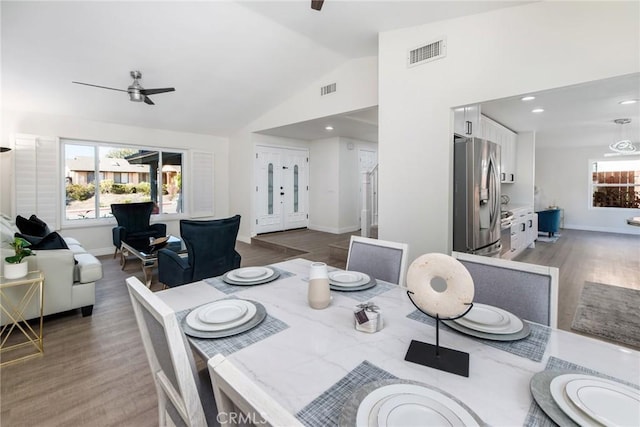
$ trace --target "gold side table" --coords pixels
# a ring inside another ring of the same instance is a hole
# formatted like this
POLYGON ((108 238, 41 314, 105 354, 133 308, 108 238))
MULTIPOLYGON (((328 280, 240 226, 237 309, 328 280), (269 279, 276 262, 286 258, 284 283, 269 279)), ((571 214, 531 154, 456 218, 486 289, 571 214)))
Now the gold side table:
POLYGON ((6 279, 0 275, 0 307, 6 323, 0 328, 0 366, 37 356, 42 355, 44 351, 43 346, 43 313, 44 297, 43 293, 44 279, 43 273, 39 271, 30 271, 27 276, 17 279, 6 279), (39 313, 38 326, 30 324, 25 318, 25 311, 34 300, 39 302, 39 313), (14 354, 13 358, 6 359, 8 354, 14 354), (18 349, 26 349, 21 351, 18 349))

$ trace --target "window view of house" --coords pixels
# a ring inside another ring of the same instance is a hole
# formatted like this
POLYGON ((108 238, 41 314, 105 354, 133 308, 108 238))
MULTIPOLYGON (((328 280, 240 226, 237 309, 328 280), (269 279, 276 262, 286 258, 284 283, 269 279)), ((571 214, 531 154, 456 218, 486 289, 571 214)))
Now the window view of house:
POLYGON ((640 208, 640 160, 614 160, 610 161, 594 161, 592 164, 592 207, 619 208, 640 208))
POLYGON ((170 214, 182 212, 182 153, 144 150, 129 147, 107 146, 66 142, 64 146, 65 212, 65 220, 76 220, 112 217, 110 205, 117 203, 131 203, 153 201, 156 205, 154 214, 170 214))

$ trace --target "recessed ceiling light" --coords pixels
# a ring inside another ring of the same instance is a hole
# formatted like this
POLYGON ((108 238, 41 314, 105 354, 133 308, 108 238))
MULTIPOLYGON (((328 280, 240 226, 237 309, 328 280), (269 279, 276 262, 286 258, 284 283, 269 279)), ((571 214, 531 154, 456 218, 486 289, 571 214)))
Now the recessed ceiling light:
POLYGON ((537 109, 533 109, 532 112, 533 113, 540 113, 544 112, 544 109, 540 108, 535 108, 537 109))
POLYGON ((331 126, 327 126, 326 125, 325 130, 330 131, 332 131, 334 128, 331 126))
POLYGON ((535 99, 535 96, 526 96, 521 98, 522 101, 530 101, 535 99))
POLYGON ((630 99, 628 100, 624 100, 619 102, 619 104, 623 105, 634 104, 638 102, 638 99, 630 99))

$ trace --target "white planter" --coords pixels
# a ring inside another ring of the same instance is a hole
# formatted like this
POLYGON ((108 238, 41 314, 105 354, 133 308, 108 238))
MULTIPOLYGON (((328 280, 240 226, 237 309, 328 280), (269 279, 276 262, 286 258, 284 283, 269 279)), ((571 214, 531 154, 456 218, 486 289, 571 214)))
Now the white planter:
POLYGON ((25 258, 21 263, 17 264, 4 262, 4 277, 7 279, 16 279, 24 277, 28 274, 28 263, 25 258))

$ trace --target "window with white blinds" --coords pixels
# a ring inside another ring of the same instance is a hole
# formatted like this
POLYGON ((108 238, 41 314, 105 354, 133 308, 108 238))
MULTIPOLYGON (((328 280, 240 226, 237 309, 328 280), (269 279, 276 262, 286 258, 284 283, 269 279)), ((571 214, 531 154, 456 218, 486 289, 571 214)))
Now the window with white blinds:
POLYGON ((156 149, 138 146, 126 146, 88 141, 69 140, 32 135, 16 135, 15 140, 15 180, 16 213, 25 217, 35 214, 57 231, 64 224, 77 223, 90 219, 94 221, 110 217, 110 203, 134 203, 140 196, 156 200, 158 205, 157 213, 171 214, 184 213, 194 217, 214 216, 214 156, 212 152, 193 151, 187 160, 186 150, 170 149, 156 149), (70 206, 81 199, 85 202, 95 204, 95 208, 87 213, 70 217, 70 206), (75 162, 70 161, 68 152, 86 147, 93 153, 85 158, 78 154, 75 162), (76 192, 69 193, 70 185, 74 183, 76 192), (88 191, 80 192, 85 186, 88 191), (113 197, 121 199, 110 201, 113 197), (87 193, 92 187, 93 193, 87 193))
POLYGON ((33 213, 48 224, 50 229, 60 229, 59 209, 61 199, 62 183, 60 170, 59 141, 56 137, 46 137, 30 135, 18 135, 15 139, 15 180, 16 214, 28 218, 33 213))

